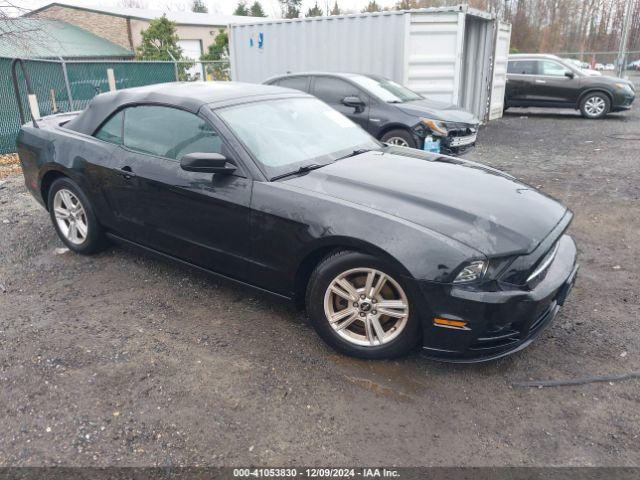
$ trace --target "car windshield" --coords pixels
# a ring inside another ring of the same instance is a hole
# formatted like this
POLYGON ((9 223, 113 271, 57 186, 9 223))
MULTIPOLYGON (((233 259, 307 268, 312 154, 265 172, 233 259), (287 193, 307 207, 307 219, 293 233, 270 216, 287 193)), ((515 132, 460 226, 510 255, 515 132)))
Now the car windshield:
POLYGON ((353 81, 380 99, 388 103, 401 103, 423 99, 423 97, 417 93, 410 90, 405 87, 390 80, 380 78, 380 79, 364 76, 356 76, 349 78, 353 81))
POLYGON ((312 166, 320 166, 328 164, 357 150, 371 150, 381 148, 381 144, 350 120, 324 103, 314 98, 288 98, 240 105, 217 110, 218 114, 243 143, 260 165, 267 177, 271 179, 312 166))

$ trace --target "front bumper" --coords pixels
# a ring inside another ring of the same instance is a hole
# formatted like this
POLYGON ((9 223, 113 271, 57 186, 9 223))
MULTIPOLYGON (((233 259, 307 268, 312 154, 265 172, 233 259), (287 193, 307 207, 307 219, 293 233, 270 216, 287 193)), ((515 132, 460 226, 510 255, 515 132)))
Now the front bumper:
POLYGON ((532 289, 502 285, 499 291, 479 291, 453 285, 430 282, 419 282, 426 313, 423 318, 423 348, 428 356, 446 361, 467 363, 493 360, 526 348, 551 322, 563 304, 575 282, 578 270, 576 262, 577 253, 575 244, 570 236, 564 235, 559 241, 558 251, 543 280, 532 289), (438 326, 433 323, 433 317, 467 321, 467 327, 463 329, 438 326))
POLYGON ((611 110, 615 112, 616 111, 629 110, 631 107, 635 99, 635 89, 632 87, 622 90, 616 90, 613 95, 612 101, 611 110))
POLYGON ((448 123, 449 131, 446 137, 435 134, 430 131, 422 131, 414 135, 418 145, 422 149, 424 149, 425 139, 429 135, 440 141, 440 153, 448 155, 458 155, 475 147, 479 125, 475 124, 448 123))

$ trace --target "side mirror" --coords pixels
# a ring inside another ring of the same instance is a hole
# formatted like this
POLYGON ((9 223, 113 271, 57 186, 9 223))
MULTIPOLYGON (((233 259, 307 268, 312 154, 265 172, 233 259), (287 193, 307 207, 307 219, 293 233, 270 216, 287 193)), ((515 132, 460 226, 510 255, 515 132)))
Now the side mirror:
POLYGON ((570 71, 566 71, 565 74, 565 76, 571 79, 573 79, 575 75, 574 73, 570 71))
POLYGON ((228 159, 224 155, 217 153, 203 153, 195 152, 183 156, 180 161, 181 168, 186 171, 219 174, 233 174, 237 168, 232 160, 228 159))
POLYGON ((344 105, 348 107, 352 107, 356 109, 356 111, 361 111, 364 109, 365 105, 364 101, 357 96, 348 96, 344 98, 343 98, 341 102, 344 105))

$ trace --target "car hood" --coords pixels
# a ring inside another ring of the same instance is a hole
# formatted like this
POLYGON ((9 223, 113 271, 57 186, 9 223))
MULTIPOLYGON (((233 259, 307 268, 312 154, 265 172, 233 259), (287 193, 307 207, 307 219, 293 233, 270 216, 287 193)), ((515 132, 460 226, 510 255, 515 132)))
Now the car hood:
POLYGON ((404 103, 394 104, 402 111, 410 115, 449 122, 472 124, 479 124, 478 119, 471 113, 455 105, 424 98, 426 99, 416 100, 404 103))
POLYGON ((566 208, 551 198, 501 172, 479 164, 449 157, 428 157, 418 150, 392 148, 393 153, 369 152, 341 160, 303 175, 285 180, 288 185, 347 201, 400 218, 454 239, 486 255, 506 255, 516 253, 529 253, 549 234, 567 212, 566 208))

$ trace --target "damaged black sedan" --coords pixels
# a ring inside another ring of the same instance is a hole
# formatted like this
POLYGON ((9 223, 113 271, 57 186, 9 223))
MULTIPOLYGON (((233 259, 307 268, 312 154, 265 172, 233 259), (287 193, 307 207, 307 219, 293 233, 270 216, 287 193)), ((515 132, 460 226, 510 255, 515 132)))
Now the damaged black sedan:
POLYGON ((340 113, 307 94, 282 88, 228 82, 155 85, 98 95, 84 112, 47 117, 23 127, 17 140, 27 188, 47 208, 59 237, 71 250, 84 254, 98 252, 110 240, 149 251, 302 304, 318 334, 339 352, 365 358, 382 358, 403 355, 420 344, 430 356, 457 361, 486 361, 524 348, 549 324, 565 300, 577 276, 576 246, 565 232, 573 215, 556 201, 508 175, 473 162, 380 143, 340 113))

